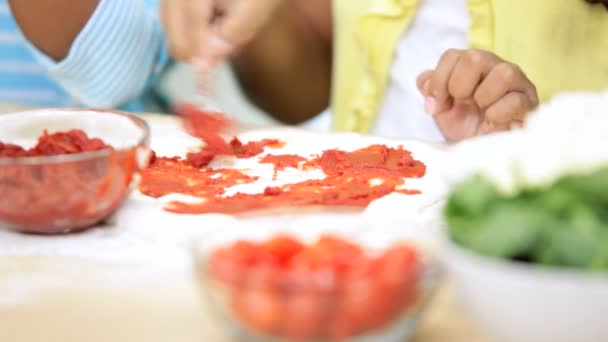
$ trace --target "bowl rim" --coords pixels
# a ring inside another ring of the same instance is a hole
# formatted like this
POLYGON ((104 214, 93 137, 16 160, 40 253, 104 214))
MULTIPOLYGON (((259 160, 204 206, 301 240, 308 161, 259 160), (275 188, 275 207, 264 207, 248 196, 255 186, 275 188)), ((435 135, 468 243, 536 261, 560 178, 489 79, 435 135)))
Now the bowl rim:
POLYGON ((475 267, 481 267, 484 269, 490 269, 496 272, 513 274, 519 277, 540 276, 556 280, 563 280, 587 283, 604 283, 608 282, 608 270, 592 271, 586 271, 582 269, 536 264, 538 263, 528 263, 495 257, 484 255, 467 248, 453 241, 446 229, 442 237, 442 246, 440 254, 441 263, 467 262, 475 267))
MULTIPOLYGON (((423 302, 428 301, 440 287, 445 278, 446 274, 439 252, 435 249, 420 241, 411 239, 399 239, 380 249, 371 248, 364 246, 361 242, 356 239, 352 239, 345 235, 339 234, 337 236, 344 238, 362 247, 365 253, 372 253, 380 251, 385 251, 389 248, 399 245, 404 245, 412 247, 418 252, 421 258, 418 265, 421 276, 419 283, 423 288, 423 302)), ((311 241, 304 241, 294 234, 274 232, 267 237, 260 240, 245 237, 222 243, 211 246, 201 243, 199 239, 193 239, 189 241, 188 248, 191 260, 191 266, 195 274, 203 273, 205 278, 210 277, 209 263, 213 255, 213 253, 222 248, 227 247, 238 241, 263 242, 278 236, 285 236, 294 238, 310 247, 311 241)))
POLYGON ((142 135, 136 143, 128 147, 117 149, 110 149, 108 148, 100 150, 70 154, 47 156, 23 157, 12 158, 10 157, 0 157, 0 166, 15 165, 28 165, 57 164, 82 161, 107 157, 116 152, 124 152, 129 150, 134 147, 143 147, 149 145, 150 133, 150 128, 147 122, 143 119, 133 114, 118 110, 89 108, 61 107, 56 108, 42 108, 31 110, 11 112, 2 115, 1 118, 8 115, 27 114, 33 114, 52 115, 51 111, 68 112, 90 112, 103 113, 128 119, 132 123, 142 132, 142 135))

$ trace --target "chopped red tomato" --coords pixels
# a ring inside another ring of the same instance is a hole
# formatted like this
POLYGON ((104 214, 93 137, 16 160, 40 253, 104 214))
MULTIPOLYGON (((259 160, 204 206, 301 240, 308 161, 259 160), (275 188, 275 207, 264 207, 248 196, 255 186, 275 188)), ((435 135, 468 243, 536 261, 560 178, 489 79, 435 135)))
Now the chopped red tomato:
POLYGON ((82 130, 75 129, 64 132, 49 133, 45 130, 38 140, 37 144, 33 147, 27 150, 20 146, 0 142, 0 157, 27 157, 48 156, 70 154, 94 151, 106 149, 112 149, 99 138, 91 138, 82 130))
POLYGON ((289 260, 303 249, 304 245, 295 239, 291 237, 287 236, 278 236, 271 239, 264 243, 263 246, 268 252, 277 257, 281 264, 286 264, 289 260))
POLYGON ((294 293, 288 296, 285 301, 284 316, 281 332, 282 336, 295 340, 304 340, 316 338, 321 335, 331 298, 312 292, 304 292, 302 293, 294 293))
POLYGON ((16 145, 0 143, 0 157, 13 158, 42 157, 64 155, 103 150, 108 150, 108 158, 95 158, 76 161, 67 161, 59 163, 40 163, 36 165, 21 163, 9 163, 2 166, 0 172, 0 197, 1 205, 0 218, 5 222, 20 228, 20 231, 45 234, 66 232, 64 225, 68 224, 75 230, 80 230, 95 223, 116 209, 126 194, 137 166, 136 161, 137 148, 133 147, 126 150, 116 151, 100 139, 87 136, 82 130, 75 129, 70 131, 50 133, 46 131, 39 137, 36 145, 28 149, 16 145))
POLYGON ((233 310, 239 322, 252 329, 265 332, 272 334, 278 330, 283 319, 283 301, 278 292, 270 289, 260 289, 248 288, 241 291, 235 292, 233 299, 233 310))
POLYGON ((377 280, 372 277, 362 277, 357 279, 351 279, 348 283, 344 284, 342 296, 338 309, 340 314, 346 316, 353 327, 354 333, 360 333, 378 328, 389 320, 388 313, 388 309, 391 298, 385 293, 377 280))
POLYGON ((20 146, 12 144, 7 144, 0 142, 0 157, 10 157, 8 158, 22 157, 26 155, 27 151, 23 148, 20 146))
POLYGON ((412 247, 398 245, 377 256, 368 254, 359 245, 331 235, 323 235, 316 243, 305 245, 289 236, 278 236, 259 244, 241 241, 217 250, 211 257, 211 275, 230 286, 234 294, 234 307, 236 318, 248 327, 262 333, 280 336, 292 340, 323 338, 340 339, 367 332, 384 327, 410 306, 417 293, 417 275, 419 259, 416 251, 412 247))

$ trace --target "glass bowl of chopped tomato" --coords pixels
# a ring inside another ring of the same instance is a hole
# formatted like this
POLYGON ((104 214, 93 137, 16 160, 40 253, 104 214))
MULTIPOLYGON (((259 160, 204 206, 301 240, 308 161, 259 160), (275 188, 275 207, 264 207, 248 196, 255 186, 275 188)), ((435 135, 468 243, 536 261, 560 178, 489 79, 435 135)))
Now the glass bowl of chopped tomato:
POLYGON ((149 153, 149 129, 143 120, 132 115, 114 111, 67 109, 46 109, 0 115, 0 226, 21 232, 41 234, 57 234, 84 230, 99 222, 115 211, 128 194, 141 170, 145 166, 149 153))
POLYGON ((414 331, 420 314, 437 283, 439 272, 437 265, 428 252, 417 244, 405 241, 392 241, 381 246, 367 244, 368 239, 353 233, 329 231, 313 237, 279 231, 271 233, 264 229, 259 230, 247 228, 231 237, 224 231, 219 239, 207 239, 195 248, 195 268, 207 305, 231 334, 250 341, 406 341, 414 331))

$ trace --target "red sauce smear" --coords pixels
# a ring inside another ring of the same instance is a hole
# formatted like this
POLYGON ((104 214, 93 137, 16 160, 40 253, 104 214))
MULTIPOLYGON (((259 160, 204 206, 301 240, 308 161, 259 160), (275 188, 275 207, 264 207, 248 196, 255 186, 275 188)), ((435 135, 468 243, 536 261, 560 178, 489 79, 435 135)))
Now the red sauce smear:
POLYGON ((17 161, 0 165, 0 220, 17 230, 28 232, 48 234, 79 230, 96 223, 115 209, 128 192, 134 171, 138 168, 135 148, 127 151, 116 151, 98 138, 90 138, 82 130, 72 130, 64 132, 51 133, 45 132, 39 137, 37 145, 28 149, 13 145, 0 143, 0 157, 16 158, 64 155, 109 149, 109 155, 75 161, 33 164, 24 164, 17 161))
POLYGON ((244 144, 235 137, 228 143, 222 136, 223 133, 229 132, 231 128, 235 126, 235 122, 222 113, 213 111, 206 111, 198 107, 191 104, 182 104, 177 107, 176 111, 182 118, 184 126, 187 132, 193 136, 201 139, 205 144, 201 151, 187 154, 187 159, 191 164, 199 168, 208 165, 215 156, 219 155, 234 156, 240 158, 249 158, 258 155, 263 152, 265 147, 281 147, 282 143, 275 139, 267 139, 257 142, 249 142, 244 144))
MULTIPOLYGON (((198 169, 198 164, 190 159, 182 160, 174 159, 168 164, 165 159, 159 158, 146 170, 140 188, 141 192, 149 196, 158 197, 174 193, 182 193, 200 197, 203 201, 199 203, 170 202, 165 209, 177 213, 224 213, 229 214, 264 209, 318 205, 331 206, 366 207, 370 202, 394 192, 409 194, 419 194, 418 190, 396 190, 405 183, 405 178, 419 178, 424 176, 426 169, 425 165, 412 157, 410 152, 402 148, 392 148, 382 145, 374 145, 351 152, 330 149, 314 159, 305 162, 305 168, 321 168, 328 177, 318 180, 309 180, 277 187, 269 187, 261 194, 247 194, 239 193, 226 198, 220 191, 237 184, 256 181, 237 171, 239 183, 223 177, 225 170, 198 169), (192 185, 201 184, 203 189, 197 196, 191 189, 192 185), (184 168, 192 171, 183 175, 184 168), (205 192, 208 187, 215 189, 210 192, 205 192)), ((271 156, 265 160, 276 162, 275 167, 282 168, 284 160, 274 160, 271 156)))
POLYGON ((272 139, 265 139, 261 141, 254 141, 243 144, 240 140, 234 137, 228 145, 228 150, 221 152, 215 149, 213 145, 205 145, 200 152, 194 152, 188 153, 186 159, 193 165, 199 168, 206 166, 218 155, 233 156, 240 158, 250 158, 261 154, 267 146, 273 147, 280 141, 272 139))
POLYGON ((278 236, 263 242, 239 241, 216 250, 212 253, 202 277, 209 277, 227 291, 226 303, 235 319, 244 326, 258 333, 280 337, 289 340, 333 340, 351 337, 384 327, 392 323, 402 313, 413 306, 419 296, 418 285, 422 268, 418 251, 414 247, 403 244, 397 244, 375 255, 368 254, 361 246, 336 236, 324 235, 314 243, 306 245, 288 236, 278 236))
POLYGON ((257 177, 251 177, 237 170, 231 169, 217 169, 205 168, 201 169, 196 162, 189 159, 158 157, 152 156, 150 166, 142 173, 142 180, 139 188, 141 192, 149 196, 157 198, 171 193, 175 193, 192 196, 200 198, 210 198, 222 196, 226 188, 239 184, 251 183, 256 181, 257 177))
POLYGON ((211 153, 220 154, 230 154, 232 150, 230 146, 221 135, 227 131, 235 124, 232 120, 222 113, 213 111, 206 111, 194 105, 185 103, 177 106, 175 110, 178 115, 182 118, 182 122, 185 129, 189 134, 202 140, 206 143, 206 150, 211 153))
POLYGON ((266 164, 274 164, 274 173, 275 179, 278 172, 286 169, 287 168, 299 168, 301 164, 307 160, 306 158, 296 155, 275 155, 269 154, 260 159, 259 163, 266 164))

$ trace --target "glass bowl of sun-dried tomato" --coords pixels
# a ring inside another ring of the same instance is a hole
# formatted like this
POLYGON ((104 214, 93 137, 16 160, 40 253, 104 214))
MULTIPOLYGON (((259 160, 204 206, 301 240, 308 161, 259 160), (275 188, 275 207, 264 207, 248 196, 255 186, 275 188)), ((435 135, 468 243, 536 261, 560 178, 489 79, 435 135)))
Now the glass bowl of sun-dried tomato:
POLYGON ((206 297, 207 305, 226 327, 227 331, 248 341, 406 341, 415 330, 417 319, 436 285, 439 273, 437 265, 426 249, 413 242, 396 241, 380 246, 370 246, 356 233, 329 231, 310 238, 291 232, 257 233, 246 227, 236 238, 227 241, 225 231, 222 243, 210 243, 208 238, 195 249, 196 263, 196 276, 206 297))
POLYGON ((149 153, 149 130, 145 121, 132 115, 115 111, 72 109, 46 109, 0 115, 0 226, 22 232, 41 234, 58 234, 83 230, 101 221, 115 211, 128 194, 137 179, 137 175, 146 164, 149 153))

